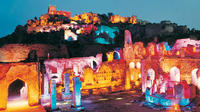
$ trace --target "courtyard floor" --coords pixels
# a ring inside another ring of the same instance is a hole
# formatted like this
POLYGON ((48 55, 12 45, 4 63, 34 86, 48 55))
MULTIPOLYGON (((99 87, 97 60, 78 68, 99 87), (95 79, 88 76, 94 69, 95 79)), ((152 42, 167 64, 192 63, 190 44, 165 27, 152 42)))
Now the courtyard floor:
MULTIPOLYGON (((126 91, 124 92, 118 92, 114 93, 97 95, 93 95, 83 96, 82 99, 82 105, 84 108, 83 112, 183 112, 179 110, 174 110, 154 108, 147 106, 144 105, 144 101, 145 101, 144 97, 140 97, 142 96, 140 92, 132 91, 126 91)), ((22 103, 27 103, 28 102, 20 102, 16 103, 9 102, 7 110, 0 112, 39 112, 52 111, 48 108, 50 107, 44 107, 40 105, 31 107, 22 103), (20 105, 21 103, 21 107, 20 105)), ((56 112, 75 112, 78 111, 72 108, 71 107, 72 101, 67 101, 69 102, 63 101, 58 101, 57 104, 58 110, 53 111, 56 112)), ((197 105, 194 110, 193 108, 192 111, 184 111, 184 112, 196 112, 200 112, 200 109, 197 105)))

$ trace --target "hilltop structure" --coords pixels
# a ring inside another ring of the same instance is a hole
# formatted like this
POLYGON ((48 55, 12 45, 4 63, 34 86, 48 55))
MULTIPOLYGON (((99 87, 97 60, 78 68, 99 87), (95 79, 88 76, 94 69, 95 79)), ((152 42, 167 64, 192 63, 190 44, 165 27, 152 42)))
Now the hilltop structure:
POLYGON ((49 6, 48 10, 48 14, 53 15, 62 15, 69 18, 71 17, 71 12, 63 11, 57 11, 56 6, 57 5, 53 6, 49 6))

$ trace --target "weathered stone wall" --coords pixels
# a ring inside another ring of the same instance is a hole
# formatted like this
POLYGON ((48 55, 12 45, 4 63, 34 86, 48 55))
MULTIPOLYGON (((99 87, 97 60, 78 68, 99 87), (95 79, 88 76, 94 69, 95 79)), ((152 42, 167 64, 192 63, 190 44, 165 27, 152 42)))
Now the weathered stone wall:
MULTIPOLYGON (((85 91, 90 90, 94 91, 93 92, 93 94, 101 94, 101 93, 105 94, 105 93, 124 90, 125 77, 126 79, 124 68, 125 70, 125 64, 124 62, 115 60, 116 61, 108 62, 103 62, 99 69, 97 70, 99 71, 93 71, 93 69, 89 67, 85 67, 83 70, 83 77, 84 81, 83 82, 82 93, 85 94, 85 91)), ((87 92, 86 94, 88 94, 87 92)))
POLYGON ((184 58, 158 58, 156 59, 148 58, 141 61, 142 67, 141 69, 142 75, 143 90, 145 87, 145 82, 147 75, 147 71, 152 68, 155 72, 155 78, 157 79, 159 75, 169 75, 170 73, 170 69, 173 67, 177 67, 180 71, 180 80, 184 80, 187 81, 188 84, 191 84, 192 80, 192 71, 197 68, 199 68, 200 64, 200 59, 184 58))
POLYGON ((163 59, 161 63, 161 66, 164 72, 169 73, 170 69, 175 66, 180 70, 181 78, 181 80, 186 80, 188 84, 189 83, 190 85, 192 78, 192 72, 195 68, 199 68, 200 66, 200 59, 195 59, 179 58, 174 58, 172 59, 163 59))
POLYGON ((37 52, 37 56, 40 58, 46 58, 48 57, 48 53, 50 54, 50 58, 54 58, 61 57, 68 58, 68 51, 66 47, 65 46, 61 46, 60 48, 56 46, 44 44, 13 44, 9 44, 2 46, 0 49, 0 62, 17 62, 22 61, 28 58, 28 55, 31 50, 35 50, 37 52))

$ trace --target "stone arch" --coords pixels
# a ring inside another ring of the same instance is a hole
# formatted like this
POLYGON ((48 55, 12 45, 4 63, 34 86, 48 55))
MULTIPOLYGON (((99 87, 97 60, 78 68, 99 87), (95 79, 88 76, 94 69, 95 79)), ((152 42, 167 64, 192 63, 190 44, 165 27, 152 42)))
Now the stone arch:
POLYGON ((151 88, 153 85, 153 83, 155 79, 155 73, 154 69, 151 68, 147 70, 147 76, 146 83, 146 87, 147 87, 151 88))
POLYGON ((26 82, 23 80, 19 78, 17 78, 11 82, 8 86, 8 100, 13 99, 19 98, 23 96, 25 97, 23 97, 24 99, 27 95, 27 94, 23 94, 25 91, 27 93, 27 87, 25 90, 21 90, 25 88, 23 87, 26 87, 26 82))
POLYGON ((180 82, 180 69, 175 66, 171 68, 170 71, 170 80, 173 81, 180 82))
POLYGON ((130 62, 129 64, 129 68, 134 69, 135 67, 135 63, 134 62, 130 62))
POLYGON ((113 54, 113 58, 119 60, 120 58, 120 53, 118 51, 114 51, 113 54))
POLYGON ((136 64, 136 68, 139 69, 141 68, 141 62, 138 61, 136 64))
POLYGON ((77 39, 77 35, 70 30, 65 30, 64 35, 64 39, 68 41, 76 41, 77 39))
POLYGON ((198 68, 194 68, 196 69, 193 69, 191 73, 192 73, 192 85, 193 83, 196 87, 197 85, 198 80, 197 73, 199 69, 198 68))
POLYGON ((30 106, 35 105, 36 105, 39 103, 40 89, 40 79, 39 77, 40 73, 38 70, 38 63, 31 62, 33 63, 6 63, 1 65, 3 65, 2 68, 0 68, 3 72, 0 73, 1 78, 0 79, 0 88, 1 92, 0 97, 0 110, 3 110, 7 108, 8 93, 9 85, 16 80, 19 79, 26 83, 27 84, 28 92, 28 103, 30 106), (9 66, 9 69, 6 69, 6 71, 4 71, 4 66, 9 66))
POLYGON ((91 63, 91 67, 92 69, 96 69, 98 64, 96 61, 97 60, 93 60, 91 63))
POLYGON ((154 69, 151 68, 147 70, 147 76, 151 77, 150 78, 150 80, 155 80, 155 73, 154 69))

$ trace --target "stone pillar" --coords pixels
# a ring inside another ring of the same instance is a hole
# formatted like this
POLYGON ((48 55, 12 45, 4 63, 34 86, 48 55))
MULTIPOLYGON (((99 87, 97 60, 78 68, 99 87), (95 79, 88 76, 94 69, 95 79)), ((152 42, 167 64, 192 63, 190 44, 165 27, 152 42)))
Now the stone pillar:
POLYGON ((51 100, 50 105, 51 103, 51 109, 54 110, 57 108, 56 105, 56 82, 53 78, 51 81, 51 100))
POLYGON ((69 78, 70 74, 69 73, 65 73, 67 74, 64 74, 64 80, 65 92, 62 93, 62 99, 65 100, 72 99, 72 94, 71 94, 69 85, 70 83, 70 76, 69 78))
POLYGON ((8 86, 5 79, 2 80, 0 80, 0 92, 1 90, 0 99, 0 111, 3 110, 5 110, 7 107, 7 102, 8 90, 9 84, 8 86))
POLYGON ((44 74, 44 93, 45 94, 41 95, 41 101, 42 105, 44 103, 50 102, 50 98, 49 89, 49 83, 48 74, 44 74))
POLYGON ((70 94, 70 90, 69 86, 70 82, 70 77, 69 79, 70 74, 66 73, 65 75, 64 73, 65 80, 64 78, 65 88, 65 94, 70 94))
POLYGON ((142 93, 144 94, 146 91, 146 80, 145 67, 145 60, 141 60, 141 73, 142 87, 142 93))
POLYGON ((48 97, 49 93, 49 85, 48 74, 44 74, 44 95, 47 95, 48 97))
POLYGON ((73 80, 73 106, 76 108, 81 107, 81 95, 82 81, 80 81, 80 77, 74 77, 73 80))
POLYGON ((126 69, 126 73, 125 86, 125 90, 127 90, 131 89, 131 85, 130 80, 131 82, 130 77, 131 79, 130 74, 130 70, 128 69, 126 69))

